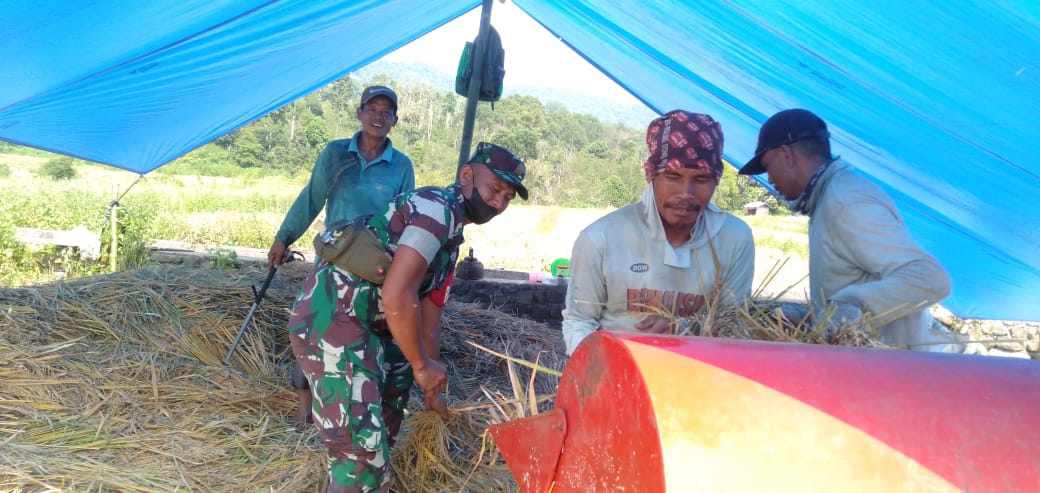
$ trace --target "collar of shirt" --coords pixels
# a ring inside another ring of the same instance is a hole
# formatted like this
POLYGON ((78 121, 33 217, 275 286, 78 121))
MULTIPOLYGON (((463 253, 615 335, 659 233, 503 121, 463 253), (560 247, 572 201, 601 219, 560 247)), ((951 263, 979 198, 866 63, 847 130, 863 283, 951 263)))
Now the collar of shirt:
POLYGON ((809 215, 809 202, 817 182, 833 160, 817 168, 811 177, 802 193, 794 200, 789 203, 791 209, 795 212, 805 215, 809 215))
POLYGON ((388 163, 391 162, 393 151, 393 147, 391 139, 387 136, 386 141, 386 145, 384 150, 377 158, 370 162, 366 161, 365 156, 361 153, 357 143, 362 135, 362 131, 358 131, 351 139, 348 149, 348 152, 352 152, 356 154, 363 168, 384 161, 388 163))
POLYGON ((695 226, 690 238, 678 247, 673 247, 667 240, 662 220, 656 206, 653 190, 653 183, 651 180, 644 190, 640 200, 644 216, 644 221, 650 233, 650 237, 663 247, 662 257, 665 265, 682 268, 688 268, 692 266, 692 254, 695 249, 708 248, 708 241, 716 236, 723 225, 725 213, 712 202, 702 209, 702 213, 695 226))

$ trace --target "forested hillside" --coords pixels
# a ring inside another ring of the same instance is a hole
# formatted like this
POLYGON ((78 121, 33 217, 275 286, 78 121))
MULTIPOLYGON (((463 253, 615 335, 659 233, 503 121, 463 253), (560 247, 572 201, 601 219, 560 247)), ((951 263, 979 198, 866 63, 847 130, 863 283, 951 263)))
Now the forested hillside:
MULTIPOLYGON (((363 79, 355 75, 344 77, 158 169, 155 173, 218 176, 254 176, 273 175, 294 176, 309 173, 315 158, 328 140, 351 137, 358 128, 355 112, 362 88, 370 84, 383 84, 394 88, 399 97, 399 122, 390 134, 395 146, 409 155, 415 165, 418 185, 444 185, 454 180, 466 104, 465 98, 409 76, 396 81, 383 73, 363 79)), ((636 128, 620 123, 605 122, 588 114, 573 112, 557 101, 546 103, 529 95, 508 95, 492 106, 482 101, 478 107, 472 142, 491 141, 511 149, 527 163, 531 204, 573 207, 616 207, 636 201, 645 184, 641 163, 645 157, 645 123, 636 128)), ((751 180, 739 176, 729 167, 715 196, 717 205, 736 212, 748 201, 763 200, 777 207, 777 201, 751 180)), ((12 146, 0 143, 10 153, 12 146)))

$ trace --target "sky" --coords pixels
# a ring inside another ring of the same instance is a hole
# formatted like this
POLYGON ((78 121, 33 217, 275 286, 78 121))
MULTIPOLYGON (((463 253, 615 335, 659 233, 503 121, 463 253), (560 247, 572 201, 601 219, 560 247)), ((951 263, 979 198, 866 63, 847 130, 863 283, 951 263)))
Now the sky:
MULTIPOLYGON (((641 103, 577 54, 510 1, 492 1, 491 23, 499 33, 505 50, 506 83, 514 87, 536 86, 574 90, 628 105, 641 103)), ((451 74, 456 73, 459 57, 465 42, 474 40, 479 29, 481 9, 479 7, 385 56, 383 60, 426 63, 451 74)))

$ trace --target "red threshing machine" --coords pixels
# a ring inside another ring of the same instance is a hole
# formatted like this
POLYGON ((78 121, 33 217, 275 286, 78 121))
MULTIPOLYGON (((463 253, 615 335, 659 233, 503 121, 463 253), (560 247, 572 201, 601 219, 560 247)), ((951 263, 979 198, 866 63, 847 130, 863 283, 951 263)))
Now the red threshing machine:
POLYGON ((760 492, 764 491, 841 492, 963 491, 968 492, 1040 492, 1040 363, 1019 359, 691 337, 655 336, 599 331, 582 343, 564 369, 553 411, 493 426, 490 432, 523 492, 760 492))

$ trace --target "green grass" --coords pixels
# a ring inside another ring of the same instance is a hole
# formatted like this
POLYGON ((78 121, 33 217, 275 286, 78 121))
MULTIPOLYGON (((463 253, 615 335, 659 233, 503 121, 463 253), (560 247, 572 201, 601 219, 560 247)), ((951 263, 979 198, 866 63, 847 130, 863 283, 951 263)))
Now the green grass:
POLYGON ((756 248, 771 248, 779 250, 786 255, 792 255, 804 259, 808 259, 808 245, 807 240, 799 240, 789 237, 780 238, 769 234, 755 236, 755 242, 756 248))
POLYGON ((14 230, 19 227, 66 230, 82 225, 91 231, 101 233, 102 242, 109 242, 109 204, 119 196, 120 254, 118 258, 121 269, 134 267, 148 261, 147 250, 154 239, 184 241, 206 246, 240 246, 267 248, 282 218, 307 178, 263 177, 246 176, 227 178, 148 174, 142 180, 135 174, 106 167, 76 163, 76 178, 57 181, 38 176, 49 157, 0 154, 0 160, 10 172, 0 178, 0 242, 5 254, 0 257, 0 285, 20 285, 61 276, 106 272, 108 245, 103 245, 104 256, 96 263, 69 257, 63 249, 49 248, 43 251, 31 251, 13 243, 14 230))
POLYGON ((808 259, 808 218, 803 216, 771 216, 741 216, 740 218, 749 224, 754 232, 756 248, 769 248, 779 250, 784 254, 798 257, 804 259, 808 259))
POLYGON ((781 231, 804 236, 808 234, 808 218, 804 216, 779 216, 767 215, 765 216, 741 216, 741 219, 748 223, 756 232, 760 230, 770 230, 781 231))

